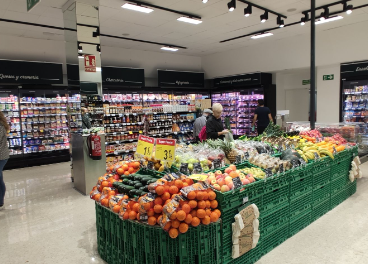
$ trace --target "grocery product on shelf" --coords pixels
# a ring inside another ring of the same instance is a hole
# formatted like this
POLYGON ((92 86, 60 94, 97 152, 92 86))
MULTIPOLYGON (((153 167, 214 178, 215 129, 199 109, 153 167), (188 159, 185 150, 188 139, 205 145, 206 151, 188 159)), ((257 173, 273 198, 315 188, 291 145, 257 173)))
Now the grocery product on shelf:
POLYGON ((87 109, 91 120, 91 126, 94 127, 102 127, 105 125, 103 124, 104 118, 104 112, 103 103, 102 99, 100 95, 82 95, 81 98, 81 107, 87 109))
POLYGON ((344 121, 349 122, 367 122, 368 112, 367 108, 368 92, 368 85, 356 85, 349 85, 347 89, 344 85, 343 96, 343 117, 344 121))
POLYGON ((70 133, 81 133, 82 131, 82 124, 81 107, 81 103, 80 94, 74 94, 68 97, 68 106, 67 108, 68 118, 70 133))

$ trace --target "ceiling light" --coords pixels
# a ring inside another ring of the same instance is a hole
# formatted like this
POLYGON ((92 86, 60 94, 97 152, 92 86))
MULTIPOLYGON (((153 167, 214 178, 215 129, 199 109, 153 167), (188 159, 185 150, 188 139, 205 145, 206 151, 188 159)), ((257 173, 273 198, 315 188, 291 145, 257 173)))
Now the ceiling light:
POLYGON ((347 14, 351 14, 353 10, 353 6, 351 5, 347 5, 347 2, 344 2, 343 6, 344 4, 344 6, 343 10, 346 11, 347 14))
POLYGON ((121 7, 127 9, 141 12, 146 13, 150 13, 154 11, 153 9, 145 7, 139 5, 135 5, 130 3, 126 3, 121 7))
POLYGON ((268 33, 264 33, 252 36, 251 38, 253 39, 264 38, 262 37, 272 36, 273 34, 274 33, 266 32, 268 33))
POLYGON ((305 24, 305 18, 301 18, 301 25, 304 26, 305 24))
POLYGON ((230 12, 234 11, 236 7, 236 0, 232 0, 227 4, 228 6, 228 8, 230 12))
POLYGON ((320 19, 322 21, 328 18, 329 16, 329 9, 330 8, 326 7, 324 8, 324 12, 322 12, 320 16, 321 16, 320 19))
POLYGON ((95 37, 100 36, 100 32, 98 27, 96 30, 96 32, 93 32, 93 37, 95 37))
POLYGON ((277 18, 277 23, 281 29, 282 28, 284 27, 284 19, 283 21, 279 15, 277 18))
POLYGON ((81 53, 83 52, 82 46, 79 44, 78 45, 78 52, 81 53))
POLYGON ((78 58, 83 59, 85 57, 81 54, 78 54, 78 58))
POLYGON ((252 5, 249 4, 247 8, 244 9, 244 16, 247 17, 251 15, 252 13, 252 5))
POLYGON ((187 17, 181 17, 176 20, 180 21, 193 24, 199 24, 203 22, 203 21, 200 20, 187 17))
POLYGON ((165 46, 160 48, 163 50, 170 51, 178 51, 178 48, 168 47, 169 46, 165 46))
POLYGON ((334 21, 339 20, 344 18, 341 16, 334 16, 336 17, 331 17, 327 19, 321 20, 320 18, 320 20, 315 22, 316 26, 318 24, 321 24, 334 21))
POLYGON ((262 23, 266 22, 268 19, 268 11, 264 11, 266 12, 262 15, 260 17, 262 23))
POLYGON ((207 3, 209 1, 207 0, 202 0, 203 3, 207 3))
POLYGON ((100 53, 101 53, 101 46, 99 45, 96 46, 96 51, 100 53))

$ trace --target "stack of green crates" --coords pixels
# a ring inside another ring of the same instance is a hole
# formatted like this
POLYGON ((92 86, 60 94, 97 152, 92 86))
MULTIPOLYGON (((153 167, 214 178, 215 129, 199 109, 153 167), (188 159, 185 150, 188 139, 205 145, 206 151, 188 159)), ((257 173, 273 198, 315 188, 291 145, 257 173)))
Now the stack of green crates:
POLYGON ((197 227, 190 227, 187 233, 179 235, 176 239, 170 238, 167 232, 157 226, 151 226, 134 221, 128 220, 121 220, 118 215, 96 203, 96 220, 98 251, 102 259, 111 264, 179 264, 217 264, 220 258, 220 245, 221 247, 220 235, 221 221, 205 226, 201 225, 197 227))

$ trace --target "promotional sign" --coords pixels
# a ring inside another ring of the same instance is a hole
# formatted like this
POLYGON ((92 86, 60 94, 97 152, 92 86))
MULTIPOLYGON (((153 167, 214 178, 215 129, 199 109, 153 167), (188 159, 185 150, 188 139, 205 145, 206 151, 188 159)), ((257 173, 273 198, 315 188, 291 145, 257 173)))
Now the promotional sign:
POLYGON ((155 159, 166 161, 173 161, 175 157, 176 141, 175 139, 157 139, 156 142, 155 155, 155 159))
POLYGON ((102 67, 102 80, 103 84, 113 86, 128 86, 143 87, 145 86, 144 69, 123 68, 115 67, 102 67))
POLYGON ((198 72, 186 72, 174 71, 158 70, 158 86, 163 87, 172 87, 193 88, 203 88, 204 86, 204 73, 198 72))
POLYGON ((88 72, 96 72, 96 56, 94 55, 85 55, 84 57, 85 67, 85 71, 88 72))
POLYGON ((62 64, 50 63, 38 62, 16 61, 0 60, 0 83, 33 84, 63 84, 63 77, 62 64))
POLYGON ((250 73, 252 74, 247 74, 232 76, 217 78, 214 79, 214 86, 217 87, 228 87, 243 86, 261 84, 262 82, 262 78, 261 73, 250 73))
POLYGON ((362 61, 364 62, 359 62, 351 63, 341 64, 341 78, 344 79, 348 77, 355 76, 361 76, 368 75, 368 61, 362 61))
POLYGON ((151 157, 151 156, 153 152, 153 147, 156 139, 142 135, 139 135, 139 137, 137 145, 136 153, 140 154, 147 157, 151 157))

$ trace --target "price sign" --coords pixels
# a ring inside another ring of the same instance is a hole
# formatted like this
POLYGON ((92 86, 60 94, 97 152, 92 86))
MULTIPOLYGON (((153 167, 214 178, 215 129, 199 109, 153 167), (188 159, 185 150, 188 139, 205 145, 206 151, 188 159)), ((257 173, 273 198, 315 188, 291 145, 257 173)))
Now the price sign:
POLYGON ((300 160, 299 158, 299 161, 301 165, 305 165, 306 164, 305 160, 301 158, 300 160))
POLYGON ((147 168, 147 169, 154 170, 154 163, 152 161, 148 161, 147 168))
POLYGON ((217 169, 221 167, 221 160, 220 159, 217 159, 213 160, 213 163, 214 169, 217 169))
POLYGON ((190 174, 189 173, 188 167, 188 163, 181 163, 180 170, 180 172, 186 175, 190 174))
POLYGON ((266 172, 265 178, 267 178, 272 176, 272 169, 270 168, 266 169, 265 170, 265 174, 266 172))
POLYGON ((291 163, 294 168, 299 167, 299 162, 296 160, 291 160, 291 163))
POLYGON ((244 154, 244 158, 245 160, 249 160, 249 155, 250 157, 249 152, 245 152, 244 154))
POLYGON ((194 171, 193 169, 193 173, 201 173, 203 170, 201 165, 199 161, 198 163, 194 163, 193 165, 194 171))
POLYGON ((140 154, 147 157, 151 157, 155 140, 154 138, 148 137, 143 135, 139 135, 138 143, 137 145, 137 149, 136 153, 140 154))
POLYGON ((320 159, 319 155, 315 152, 314 151, 315 160, 316 160, 320 159))
POLYGON ((242 158, 241 155, 237 155, 236 158, 235 164, 236 162, 236 164, 240 164, 242 162, 242 158))
POLYGON ((337 153, 337 151, 334 145, 333 148, 333 155, 335 156, 337 153))
POLYGON ((175 157, 176 141, 175 139, 157 139, 156 141, 155 158, 160 160, 167 161, 173 161, 175 157))
POLYGON ((234 189, 240 188, 242 185, 242 183, 239 177, 236 177, 232 179, 233 183, 234 189))
POLYGON ((284 166, 285 165, 281 164, 279 166, 279 173, 283 173, 284 171, 284 166))

